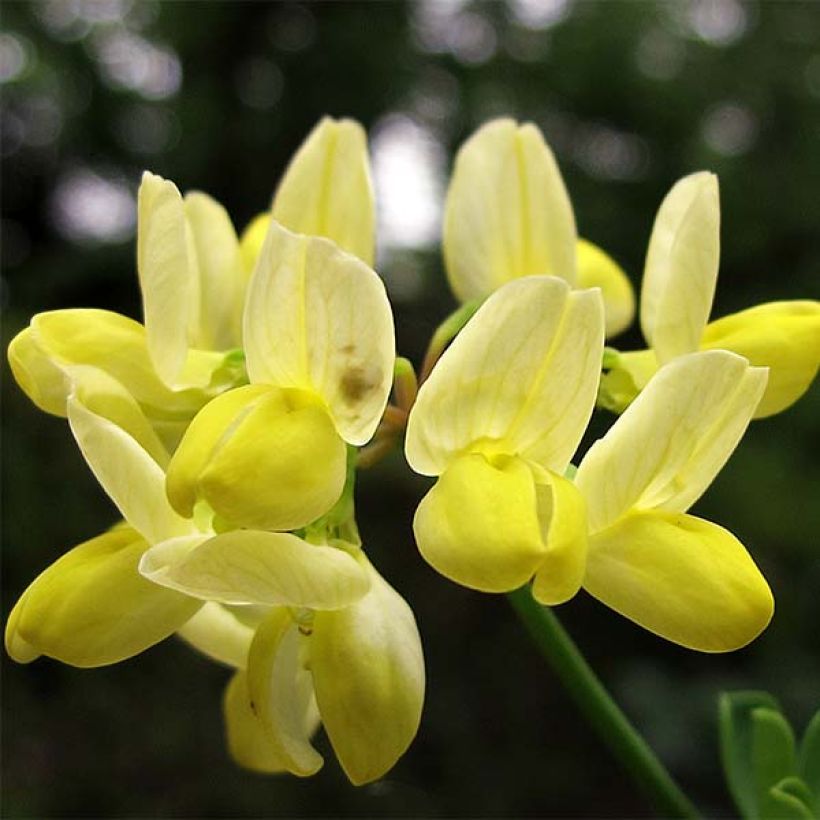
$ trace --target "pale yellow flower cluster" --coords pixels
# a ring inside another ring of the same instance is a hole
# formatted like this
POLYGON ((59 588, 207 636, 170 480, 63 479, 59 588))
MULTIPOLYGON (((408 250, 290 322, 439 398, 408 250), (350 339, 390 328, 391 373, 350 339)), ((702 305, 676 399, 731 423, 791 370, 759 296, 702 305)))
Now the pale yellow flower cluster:
POLYGON ((436 479, 418 507, 413 527, 421 555, 446 578, 484 592, 506 592, 532 582, 532 593, 544 606, 568 602, 580 589, 662 637, 697 650, 721 653, 747 644, 767 626, 774 608, 770 589, 744 546, 729 531, 687 513, 729 458, 753 416, 781 411, 808 389, 820 363, 820 306, 813 301, 767 304, 707 325, 717 275, 719 210, 716 179, 705 172, 680 180, 661 205, 649 245, 639 314, 649 350, 620 354, 603 343, 632 322, 636 303, 627 277, 605 252, 577 236, 572 206, 554 158, 536 127, 499 119, 482 127, 459 151, 447 199, 443 240, 446 271, 457 298, 480 304, 443 354, 437 348, 417 395, 413 372, 396 359, 392 312, 381 280, 374 270, 375 211, 365 133, 352 121, 324 119, 292 159, 270 207, 238 237, 224 208, 203 193, 181 195, 173 183, 146 172, 139 190, 137 256, 145 325, 103 310, 65 310, 37 315, 9 346, 9 358, 16 380, 38 408, 66 418, 85 459, 125 521, 70 551, 42 573, 21 596, 6 625, 6 650, 24 664, 43 654, 82 668, 126 660, 174 633, 211 658, 235 669, 223 701, 229 747, 239 764, 261 771, 313 775, 323 763, 311 740, 321 722, 350 781, 361 784, 382 776, 406 750, 419 726, 426 682, 421 643, 411 608, 373 567, 359 541, 353 494, 359 448, 389 441, 406 424, 405 456, 413 470, 436 479), (624 413, 574 468, 576 454, 596 404, 624 413))

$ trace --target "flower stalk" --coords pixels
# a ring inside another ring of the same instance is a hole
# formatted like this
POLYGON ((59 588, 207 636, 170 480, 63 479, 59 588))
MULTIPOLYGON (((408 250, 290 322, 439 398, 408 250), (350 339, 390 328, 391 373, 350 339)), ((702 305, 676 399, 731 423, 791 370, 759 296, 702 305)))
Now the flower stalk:
POLYGON ((695 818, 699 816, 698 811, 675 782, 664 766, 611 697, 551 609, 540 605, 533 598, 527 585, 507 594, 510 602, 534 642, 599 737, 639 785, 661 816, 679 818, 695 818))

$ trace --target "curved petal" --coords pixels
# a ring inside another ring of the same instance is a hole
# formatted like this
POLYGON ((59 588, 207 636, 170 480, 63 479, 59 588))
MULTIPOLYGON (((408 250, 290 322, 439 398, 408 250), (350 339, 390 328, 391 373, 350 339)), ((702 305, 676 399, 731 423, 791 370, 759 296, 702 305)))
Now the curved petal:
POLYGON ((74 666, 93 667, 112 664, 136 655, 170 635, 189 619, 201 605, 199 601, 155 585, 140 576, 137 565, 147 545, 134 529, 124 527, 112 530, 72 549, 43 572, 22 595, 9 620, 6 637, 7 647, 13 658, 22 655, 24 660, 32 660, 27 648, 74 666))
POLYGON ((323 764, 322 758, 309 742, 316 726, 315 696, 312 677, 306 666, 304 641, 309 639, 302 635, 286 609, 276 608, 257 629, 248 657, 247 680, 252 708, 265 730, 267 739, 287 770, 298 776, 308 776, 317 772, 323 764))
POLYGON ((719 264, 719 248, 720 208, 717 176, 707 172, 700 172, 680 179, 669 192, 658 210, 647 252, 641 296, 640 320, 644 337, 655 350, 661 364, 677 356, 697 350, 712 306, 719 264))
POLYGON ((244 230, 240 238, 240 254, 246 282, 248 281, 255 267, 272 219, 269 212, 263 212, 254 217, 244 230))
POLYGON ((579 239, 577 243, 578 287, 586 289, 596 287, 601 289, 605 310, 605 330, 607 338, 614 337, 628 328, 634 319, 636 306, 634 290, 628 277, 619 265, 599 247, 584 239, 579 239))
POLYGON ((92 413, 111 422, 134 439, 161 467, 167 465, 169 458, 167 450, 160 440, 157 434, 133 397, 119 382, 96 367, 75 365, 66 367, 66 372, 74 383, 73 396, 92 413))
POLYGON ((585 574, 588 536, 585 498, 570 480, 550 473, 548 483, 536 485, 539 504, 539 517, 545 526, 544 539, 546 554, 535 575, 532 590, 533 597, 542 604, 552 606, 566 602, 576 594, 581 587, 585 574))
POLYGON ((466 141, 457 154, 445 206, 443 241, 445 264, 452 289, 460 301, 485 297, 510 279, 531 275, 554 275, 574 284, 576 276, 575 257, 576 229, 571 203, 554 157, 537 127, 531 124, 519 125, 511 119, 497 119, 484 125, 466 141))
POLYGON ((241 347, 241 319, 246 278, 243 273, 238 240, 234 227, 225 209, 215 200, 202 192, 187 193, 184 199, 184 215, 190 231, 196 270, 199 278, 198 287, 199 299, 198 322, 192 340, 195 347, 207 350, 228 350, 241 347))
POLYGON ((68 415, 73 434, 85 458, 96 478, 127 521, 151 544, 176 536, 191 533, 193 525, 173 511, 165 495, 165 475, 162 469, 132 437, 112 422, 94 413, 75 397, 70 397, 68 405, 68 415))
POLYGON ((603 307, 598 291, 571 292, 565 282, 552 277, 531 277, 506 284, 485 302, 440 359, 421 388, 407 424, 406 457, 413 470, 426 475, 439 475, 454 456, 483 442, 494 451, 520 455, 554 472, 563 473, 582 436, 594 406, 599 377, 604 328, 603 307))
POLYGON ((575 482, 587 499, 591 533, 607 527, 632 508, 665 510, 683 512, 703 493, 728 459, 742 437, 765 387, 766 369, 750 367, 743 357, 724 351, 707 351, 680 357, 660 369, 645 389, 604 436, 590 448, 579 467, 575 482))
POLYGON ((223 715, 228 749, 231 756, 238 765, 253 771, 271 774, 287 771, 287 766, 279 753, 277 745, 271 740, 264 726, 255 713, 249 694, 247 676, 244 671, 238 671, 231 679, 225 691, 223 702, 223 715))
POLYGON ((768 585, 744 547, 732 534, 715 524, 692 516, 669 513, 646 513, 630 515, 591 538, 585 588, 603 603, 658 635, 686 647, 706 652, 723 652, 738 649, 753 640, 769 624, 773 611, 773 599, 768 585))
POLYGON ((328 238, 341 248, 372 266, 375 253, 375 206, 365 132, 357 122, 347 119, 335 120, 325 116, 308 136, 291 161, 274 197, 272 209, 273 218, 293 232, 328 238))
POLYGON ((348 605, 362 597, 368 590, 368 577, 354 557, 341 549, 325 545, 313 545, 292 534, 247 530, 236 530, 215 536, 182 555, 171 555, 166 562, 159 551, 150 550, 146 557, 145 569, 156 582, 199 598, 230 604, 306 607, 314 609, 337 609, 348 605))
POLYGON ((29 327, 17 334, 9 346, 8 355, 11 368, 20 386, 39 408, 56 415, 63 416, 67 414, 66 401, 72 393, 94 413, 112 421, 128 433, 162 466, 168 462, 167 451, 134 397, 121 383, 97 366, 67 362, 51 355, 39 345, 33 327, 29 327))
MULTIPOLYGON (((74 385, 64 369, 68 365, 85 365, 97 367, 122 384, 151 418, 187 420, 209 399, 209 391, 191 389, 175 391, 167 387, 158 377, 148 353, 145 330, 140 324, 122 315, 108 311, 92 309, 70 309, 46 312, 34 316, 29 327, 16 336, 9 348, 9 361, 18 383, 37 406, 48 412, 63 416, 67 414, 65 403, 74 385)), ((202 353, 192 365, 213 372, 222 362, 222 355, 202 353)))
POLYGON ((723 348, 744 356, 754 365, 769 367, 769 377, 765 393, 755 413, 755 419, 778 413, 795 403, 808 389, 816 376, 820 362, 820 303, 811 300, 766 303, 722 318, 707 325, 700 346, 705 349, 723 348))
POLYGON ((137 265, 143 301, 148 347, 153 362, 163 381, 170 386, 175 384, 184 366, 188 351, 190 330, 198 323, 196 278, 190 252, 188 231, 181 194, 173 183, 146 171, 143 175, 138 194, 137 265))
POLYGON ((324 726, 343 769, 353 784, 359 785, 376 780, 390 770, 415 737, 420 722, 425 690, 424 661, 420 637, 412 611, 403 599, 362 556, 371 580, 370 592, 355 604, 339 611, 316 613, 310 639, 310 663, 319 708, 324 726))
POLYGON ((546 555, 538 515, 534 478, 527 464, 519 458, 500 456, 490 460, 482 454, 472 453, 454 460, 421 502, 414 517, 414 534, 421 554, 438 572, 459 584, 485 592, 506 592, 515 589, 530 579, 546 555))
POLYGON ((244 323, 244 337, 250 382, 297 388, 316 393, 326 402, 340 435, 350 444, 361 445, 370 439, 380 421, 391 388, 395 348, 392 313, 384 286, 377 274, 355 257, 343 252, 327 240, 293 234, 272 222, 248 291, 244 323))
POLYGON ((10 367, 16 382, 33 403, 44 412, 63 417, 66 415, 66 400, 73 388, 70 377, 64 368, 39 345, 32 327, 27 327, 18 333, 9 344, 7 354, 10 367))
POLYGON ((305 526, 327 512, 340 497, 346 478, 346 448, 329 415, 313 394, 261 385, 249 385, 226 393, 209 403, 192 422, 169 465, 167 484, 168 497, 175 509, 189 517, 198 498, 204 499, 219 516, 235 525, 257 529, 290 530, 305 526))
POLYGON ((235 668, 242 669, 246 668, 248 652, 254 633, 253 628, 242 622, 232 611, 217 603, 207 600, 193 616, 177 630, 177 635, 194 648, 211 659, 235 668))

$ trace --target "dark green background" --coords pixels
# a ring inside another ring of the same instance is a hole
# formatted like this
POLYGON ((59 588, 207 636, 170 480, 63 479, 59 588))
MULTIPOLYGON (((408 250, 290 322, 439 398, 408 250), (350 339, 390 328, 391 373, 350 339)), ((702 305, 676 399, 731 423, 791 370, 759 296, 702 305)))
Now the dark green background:
MULTIPOLYGON (((53 217, 54 191, 73 169, 124 179, 133 192, 144 167, 217 196, 240 226, 265 206, 288 157, 321 114, 350 115, 370 127, 392 111, 412 117, 440 140, 449 159, 460 142, 484 119, 504 113, 539 123, 555 148, 583 234, 609 249, 638 283, 653 214, 666 190, 681 175, 706 167, 719 173, 723 200, 722 261, 715 316, 766 300, 817 297, 820 266, 820 6, 816 3, 574 3, 550 27, 529 27, 502 3, 465 4, 454 10, 443 4, 359 3, 121 2, 124 20, 100 21, 91 4, 4 2, 3 27, 27 54, 24 70, 2 87, 3 131, 4 342, 40 310, 91 305, 139 316, 132 237, 117 243, 72 242, 59 233, 53 217), (174 50, 183 69, 179 93, 157 101, 103 81, 95 49, 101 38, 128 25, 143 38, 174 50), (141 148, 122 123, 144 124, 141 148), (424 30, 424 9, 443 19, 424 30), (65 7, 83 12, 65 23, 65 7)), ((326 768, 311 780, 257 777, 234 768, 224 749, 218 704, 228 673, 172 640, 113 668, 81 672, 43 659, 26 668, 3 661, 3 816, 642 816, 651 810, 584 723, 522 632, 504 598, 471 593, 439 578, 418 556, 411 539, 411 515, 426 486, 395 456, 361 478, 360 526, 373 562, 414 606, 428 663, 428 693, 422 727, 410 751, 384 781, 357 790, 346 782, 322 737, 326 768)), ((725 688, 769 688, 797 726, 803 727, 820 700, 820 567, 817 440, 820 392, 816 389, 785 414, 753 424, 739 450, 695 510, 733 530, 750 549, 773 587, 778 607, 771 628, 749 648, 727 656, 696 655, 653 637, 581 594, 558 612, 605 681, 696 802, 711 816, 733 812, 719 772, 714 716, 717 692, 725 688)), ((40 414, 28 402, 3 368, 3 614, 40 570, 68 548, 109 526, 115 515, 76 451, 64 421, 40 414)), ((399 350, 418 362, 431 329, 453 308, 436 249, 388 253, 380 266, 399 297, 401 277, 421 277, 418 292, 395 303, 399 350)), ((638 335, 626 335, 623 347, 640 345, 638 335)))

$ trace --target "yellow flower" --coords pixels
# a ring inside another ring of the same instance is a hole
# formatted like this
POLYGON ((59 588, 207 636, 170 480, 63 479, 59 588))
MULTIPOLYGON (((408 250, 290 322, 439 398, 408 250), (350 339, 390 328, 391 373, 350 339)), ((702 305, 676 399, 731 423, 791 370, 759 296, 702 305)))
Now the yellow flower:
POLYGON ((590 242, 578 240, 572 206, 554 156, 534 124, 519 125, 511 119, 497 119, 482 126, 459 150, 447 196, 443 232, 444 259, 451 287, 460 301, 484 298, 509 280, 530 275, 549 275, 562 278, 575 288, 600 287, 604 298, 607 336, 616 335, 630 324, 634 315, 634 296, 628 278, 612 259, 590 242))
POLYGON ((305 526, 326 512, 340 496, 346 477, 346 444, 362 445, 372 436, 382 416, 390 390, 395 353, 392 314, 381 279, 367 265, 325 239, 292 234, 272 220, 249 290, 244 321, 244 339, 247 370, 251 385, 228 392, 209 403, 193 421, 168 466, 168 495, 178 513, 190 517, 198 500, 205 500, 219 517, 233 525, 275 530, 292 530, 305 526))
POLYGON ((602 382, 602 404, 619 413, 645 386, 658 367, 678 356, 701 349, 726 349, 742 355, 753 364, 770 368, 768 385, 754 416, 760 418, 780 412, 798 400, 811 384, 820 365, 820 303, 809 300, 765 303, 707 324, 712 305, 718 271, 720 207, 717 176, 702 171, 679 180, 669 192, 658 210, 649 244, 641 293, 640 317, 643 333, 651 349, 617 354, 602 382))
MULTIPOLYGON (((26 662, 42 653, 77 666, 97 666, 128 658, 178 630, 207 653, 222 660, 235 659, 238 651, 229 644, 237 635, 215 635, 210 642, 202 635, 203 626, 218 619, 212 609, 190 625, 204 600, 238 606, 339 608, 358 600, 369 588, 369 578, 359 562, 346 551, 322 544, 312 545, 290 534, 245 530, 215 534, 210 510, 202 507, 194 521, 179 516, 167 502, 164 470, 133 436, 72 394, 67 407, 71 429, 91 469, 127 523, 73 549, 39 576, 21 597, 7 623, 6 644, 11 657, 26 662)), ((224 616, 219 625, 228 631, 224 616)))
POLYGON ((731 651, 747 644, 765 628, 773 613, 773 601, 770 589, 743 545, 727 529, 685 513, 707 488, 739 442, 766 388, 767 370, 750 366, 746 359, 726 351, 707 351, 680 356, 663 366, 605 436, 591 447, 578 468, 575 483, 586 500, 590 537, 584 588, 605 604, 658 635, 690 648, 708 652, 731 651))
MULTIPOLYGON (((138 268, 146 326, 113 312, 94 309, 61 310, 38 314, 10 344, 8 354, 14 377, 32 401, 43 411, 65 417, 67 399, 80 378, 96 367, 121 383, 137 402, 166 446, 173 449, 190 420, 211 398, 245 381, 241 328, 247 282, 256 263, 270 221, 269 213, 255 219, 239 239, 227 214, 220 204, 203 193, 192 192, 183 197, 173 183, 146 171, 138 195, 138 268)), ((334 121, 326 118, 320 122, 293 158, 274 199, 272 212, 295 232, 324 235, 371 264, 373 256, 375 217, 365 134, 359 125, 348 120, 334 121)))
POLYGON ((410 608, 360 553, 359 558, 370 579, 370 591, 357 602, 340 610, 317 612, 273 609, 256 630, 248 657, 247 668, 236 673, 225 694, 224 707, 229 747, 235 759, 243 766, 263 772, 288 771, 301 776, 313 775, 322 765, 322 758, 309 742, 321 720, 347 777, 357 785, 377 779, 389 770, 406 749, 418 730, 425 689, 424 664, 418 631, 410 608))
POLYGON ((599 291, 574 291, 560 278, 534 276, 512 281, 491 295, 450 346, 420 390, 407 424, 406 460, 415 471, 438 479, 418 508, 414 522, 415 539, 424 558, 443 575, 463 585, 492 593, 513 590, 535 575, 534 595, 544 603, 559 603, 573 596, 584 577, 586 524, 583 498, 563 474, 579 443, 593 409, 599 374, 604 332, 603 307, 599 291))

